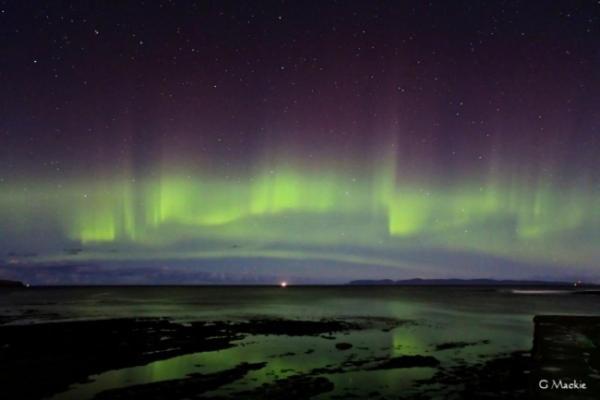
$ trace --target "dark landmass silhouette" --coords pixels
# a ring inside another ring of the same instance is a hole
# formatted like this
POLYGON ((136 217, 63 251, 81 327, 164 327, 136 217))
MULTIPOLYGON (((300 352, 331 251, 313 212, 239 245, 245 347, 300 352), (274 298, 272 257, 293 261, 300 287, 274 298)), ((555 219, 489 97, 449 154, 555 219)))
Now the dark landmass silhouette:
POLYGON ((8 287, 9 288, 14 288, 25 287, 27 286, 23 283, 19 281, 7 280, 1 280, 0 278, 0 288, 4 288, 8 287))
POLYGON ((570 287, 574 288, 587 287, 598 287, 598 285, 592 283, 559 281, 523 280, 507 280, 485 279, 429 279, 413 278, 415 279, 399 280, 384 279, 382 280, 354 280, 349 282, 348 285, 354 285, 358 286, 363 285, 367 286, 374 285, 379 285, 418 286, 504 286, 527 287, 539 286, 548 287, 570 287))

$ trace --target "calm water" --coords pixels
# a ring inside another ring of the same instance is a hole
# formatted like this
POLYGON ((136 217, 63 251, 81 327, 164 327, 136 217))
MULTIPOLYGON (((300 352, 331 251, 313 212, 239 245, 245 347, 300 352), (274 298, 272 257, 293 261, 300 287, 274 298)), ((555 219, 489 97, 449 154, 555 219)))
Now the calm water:
MULTIPOLYGON (((415 320, 416 324, 402 325, 388 332, 377 329, 361 330, 337 338, 354 345, 352 352, 356 358, 424 354, 436 356, 445 367, 464 360, 472 362, 515 350, 530 350, 532 343, 532 317, 537 314, 561 314, 600 315, 600 297, 575 295, 563 293, 514 293, 507 289, 367 287, 201 287, 146 287, 128 288, 99 287, 95 288, 44 288, 10 292, 0 295, 0 313, 17 314, 36 309, 36 315, 20 323, 42 320, 129 317, 169 317, 180 321, 203 320, 235 320, 268 316, 299 319, 389 317, 405 320, 415 320), (479 342, 483 340, 490 342, 457 349, 435 351, 435 345, 447 342, 479 342)), ((348 360, 349 353, 336 350, 334 341, 318 337, 252 336, 238 342, 240 346, 225 350, 185 355, 137 367, 111 371, 90 377, 90 383, 72 385, 69 391, 56 395, 52 399, 88 399, 103 390, 137 384, 184 377, 193 372, 208 373, 234 367, 241 362, 269 362, 266 368, 249 373, 245 379, 220 389, 215 394, 249 388, 273 380, 276 373, 279 378, 348 360), (305 355, 308 348, 316 351, 305 355)), ((327 375, 335 385, 337 394, 347 392, 366 395, 367 391, 378 390, 383 393, 409 393, 414 379, 429 378, 435 371, 430 368, 410 368, 382 371, 365 371, 327 375)), ((329 398, 329 394, 317 398, 329 398)))

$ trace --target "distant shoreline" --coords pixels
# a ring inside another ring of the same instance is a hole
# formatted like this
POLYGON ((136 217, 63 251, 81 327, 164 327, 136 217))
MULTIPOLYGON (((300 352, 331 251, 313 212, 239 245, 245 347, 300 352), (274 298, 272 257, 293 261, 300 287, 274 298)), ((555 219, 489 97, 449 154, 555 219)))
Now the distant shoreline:
POLYGON ((297 284, 289 283, 283 288, 280 283, 238 284, 190 283, 191 284, 172 283, 150 284, 49 284, 31 285, 16 281, 0 281, 0 289, 23 289, 98 288, 202 288, 210 289, 227 288, 270 288, 284 290, 303 288, 329 288, 344 289, 372 287, 423 288, 429 287, 442 288, 497 288, 558 289, 576 291, 586 291, 586 289, 600 289, 600 285, 592 283, 576 283, 556 281, 528 281, 506 280, 462 280, 458 279, 436 280, 426 280, 360 280, 337 284, 297 284))
POLYGON ((355 280, 348 283, 351 286, 444 286, 459 286, 480 287, 484 286, 497 287, 552 287, 571 288, 598 287, 599 285, 592 283, 587 283, 580 281, 573 282, 561 281, 522 280, 507 280, 485 279, 429 279, 413 278, 415 279, 399 280, 394 281, 390 279, 378 280, 355 280))
POLYGON ((22 282, 18 281, 10 280, 0 280, 0 288, 24 288, 28 286, 22 282))

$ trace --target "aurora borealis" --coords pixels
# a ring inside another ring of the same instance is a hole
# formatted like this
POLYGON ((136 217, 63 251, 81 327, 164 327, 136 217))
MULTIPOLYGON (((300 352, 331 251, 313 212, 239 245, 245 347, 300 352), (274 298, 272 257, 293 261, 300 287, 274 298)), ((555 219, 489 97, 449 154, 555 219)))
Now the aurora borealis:
POLYGON ((283 278, 299 282, 342 282, 354 278, 469 277, 569 279, 599 279, 600 254, 600 57, 598 51, 600 5, 591 3, 557 2, 539 8, 535 2, 491 2, 485 6, 464 2, 356 2, 341 4, 334 2, 131 2, 120 4, 2 4, 0 18, 3 50, 0 137, 0 263, 9 275, 57 283, 51 268, 67 265, 86 265, 88 276, 69 276, 69 282, 101 282, 120 269, 135 269, 133 282, 154 282, 149 271, 181 271, 248 276, 266 280, 283 278))

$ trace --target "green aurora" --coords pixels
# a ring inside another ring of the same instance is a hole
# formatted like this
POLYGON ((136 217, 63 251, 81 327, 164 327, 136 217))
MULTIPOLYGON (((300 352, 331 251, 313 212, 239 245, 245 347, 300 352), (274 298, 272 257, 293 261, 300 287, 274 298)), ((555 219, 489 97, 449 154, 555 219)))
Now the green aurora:
POLYGON ((19 250, 36 252, 35 262, 90 261, 99 263, 123 260, 176 260, 262 258, 333 261, 358 265, 374 265, 421 272, 427 277, 432 271, 425 262, 403 260, 403 252, 430 250, 488 255, 530 264, 560 267, 570 266, 572 273, 593 267, 600 255, 596 241, 599 237, 600 216, 599 197, 584 180, 566 188, 555 186, 549 181, 510 176, 494 170, 484 179, 463 180, 461 184, 443 185, 407 179, 398 172, 398 162, 394 156, 389 156, 371 171, 336 168, 311 168, 288 164, 273 165, 245 174, 212 176, 198 172, 172 169, 147 178, 105 177, 89 183, 80 178, 59 184, 47 181, 10 186, 5 184, 0 196, 0 220, 7 243, 27 243, 19 250), (79 254, 65 254, 64 248, 84 249, 79 254))
POLYGON ((104 4, 91 10, 84 3, 68 7, 73 17, 57 6, 6 5, 0 14, 6 26, 0 129, 0 277, 39 283, 162 283, 194 281, 203 283, 274 282, 342 283, 352 279, 454 278, 579 279, 600 282, 600 63, 596 4, 545 8, 517 3, 467 7, 454 2, 330 2, 237 5, 216 3, 164 5, 159 2, 104 4))

